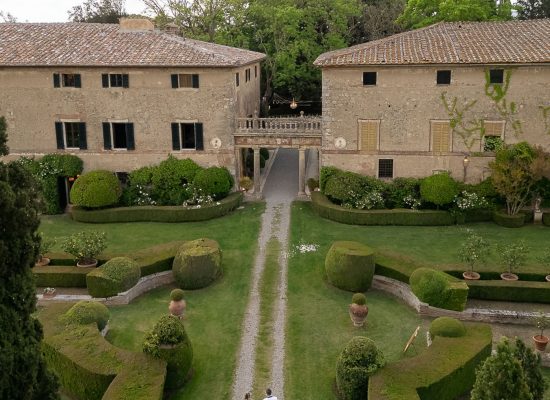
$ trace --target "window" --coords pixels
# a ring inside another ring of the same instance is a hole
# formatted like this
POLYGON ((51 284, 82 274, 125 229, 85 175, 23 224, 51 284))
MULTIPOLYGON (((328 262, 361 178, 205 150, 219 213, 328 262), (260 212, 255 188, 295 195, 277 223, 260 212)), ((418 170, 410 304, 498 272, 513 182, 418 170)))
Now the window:
POLYGON ((191 149, 196 150, 204 150, 203 139, 203 124, 190 122, 190 123, 171 123, 172 135, 172 146, 173 150, 191 149))
POLYGON ((134 132, 134 128, 133 123, 119 122, 104 122, 103 127, 104 149, 108 150, 113 149, 120 149, 133 150, 135 149, 134 132))
POLYGON ((495 152, 502 147, 503 143, 503 137, 505 124, 504 121, 484 121, 483 151, 486 152, 495 152))
POLYGON ((493 84, 502 84, 504 81, 504 70, 502 69, 491 69, 489 72, 490 83, 493 84))
POLYGON ((102 85, 104 88, 113 87, 119 87, 128 88, 129 86, 129 75, 127 74, 102 74, 102 85))
POLYGON ((240 76, 238 71, 235 76, 236 84, 237 88, 240 84, 240 76))
POLYGON ((255 76, 256 79, 258 77, 258 73, 257 66, 254 66, 255 76))
POLYGON ((378 120, 359 120, 359 150, 364 151, 374 151, 378 150, 378 141, 380 121, 378 120))
POLYGON ((447 85, 451 84, 451 70, 438 70, 437 73, 437 85, 447 85))
POLYGON ((377 79, 377 72, 363 72, 363 85, 368 86, 372 86, 376 85, 377 79))
POLYGON ((199 88, 199 74, 172 74, 171 76, 172 88, 199 88))
POLYGON ((54 88, 65 87, 70 87, 81 88, 81 74, 65 74, 53 73, 54 88))
POLYGON ((57 147, 59 149, 87 149, 86 130, 86 125, 82 122, 56 122, 55 124, 57 147))
POLYGON ((451 140, 450 141, 451 134, 450 121, 431 121, 431 129, 432 145, 431 152, 449 152, 451 140))
POLYGON ((381 178, 393 178, 393 159, 381 159, 379 160, 378 173, 378 177, 381 178))
POLYGON ((249 82, 251 79, 251 72, 250 68, 247 68, 245 71, 245 82, 249 82))

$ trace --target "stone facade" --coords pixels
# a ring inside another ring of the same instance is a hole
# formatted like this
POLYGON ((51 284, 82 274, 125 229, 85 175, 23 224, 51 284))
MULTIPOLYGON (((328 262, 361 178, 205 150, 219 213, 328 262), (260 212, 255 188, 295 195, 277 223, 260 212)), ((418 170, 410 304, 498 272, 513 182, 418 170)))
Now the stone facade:
POLYGON ((468 147, 456 128, 452 131, 448 151, 434 151, 431 124, 435 121, 451 121, 450 117, 442 99, 444 93, 450 105, 456 97, 458 109, 463 110, 468 103, 476 102, 464 114, 463 122, 470 127, 474 120, 501 122, 505 126, 501 136, 507 144, 525 140, 533 144, 541 145, 550 151, 550 112, 546 119, 541 107, 550 106, 550 63, 538 65, 466 66, 461 65, 389 66, 343 66, 323 68, 323 136, 322 165, 331 165, 369 175, 378 176, 378 159, 393 159, 393 176, 420 177, 430 175, 436 171, 447 170, 457 179, 470 181, 475 183, 488 175, 487 163, 493 159, 494 153, 484 151, 483 141, 478 130, 468 137, 468 147), (505 96, 507 103, 514 102, 518 108, 515 114, 502 115, 491 98, 486 93, 486 71, 490 69, 503 69, 505 77, 510 70, 509 88, 505 96), (379 121, 379 128, 374 151, 361 150, 359 120, 370 120, 379 121), (447 85, 437 85, 436 80, 437 70, 451 70, 451 83, 447 85), (363 72, 377 72, 376 85, 370 86, 363 84, 363 72), (519 120, 522 125, 522 133, 517 133, 511 124, 519 120), (467 153, 469 160, 465 169, 463 160, 467 153))

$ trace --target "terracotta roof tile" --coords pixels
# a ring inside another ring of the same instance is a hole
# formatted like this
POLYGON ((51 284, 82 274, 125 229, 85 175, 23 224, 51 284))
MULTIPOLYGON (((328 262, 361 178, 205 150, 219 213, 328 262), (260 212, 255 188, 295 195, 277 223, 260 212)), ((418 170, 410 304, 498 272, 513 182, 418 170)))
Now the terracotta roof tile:
POLYGON ((0 66, 174 66, 221 67, 237 66, 259 61, 265 58, 264 54, 241 49, 193 40, 155 31, 122 31, 117 24, 76 23, 0 23, 0 66))
POLYGON ((319 56, 314 64, 322 67, 364 65, 464 64, 503 64, 526 63, 550 63, 550 18, 540 20, 495 22, 464 22, 440 23, 424 28, 406 32, 375 41, 369 42, 344 49, 328 52, 319 56))

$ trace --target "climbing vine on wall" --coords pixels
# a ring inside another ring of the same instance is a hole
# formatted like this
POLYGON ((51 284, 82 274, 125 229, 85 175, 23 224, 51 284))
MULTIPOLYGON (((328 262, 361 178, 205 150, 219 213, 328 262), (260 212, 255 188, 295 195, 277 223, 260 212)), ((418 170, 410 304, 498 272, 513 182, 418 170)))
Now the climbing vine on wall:
POLYGON ((520 120, 516 118, 516 117, 518 111, 516 102, 506 100, 506 96, 510 85, 512 70, 505 70, 504 75, 504 80, 502 84, 492 84, 490 80, 490 70, 485 70, 485 94, 492 100, 497 111, 504 120, 510 123, 516 137, 523 134, 522 124, 520 120))
POLYGON ((477 99, 464 104, 462 107, 458 105, 458 98, 456 97, 449 101, 447 98, 447 92, 442 92, 441 99, 444 106, 450 119, 450 126, 454 133, 459 135, 467 149, 471 151, 477 139, 480 139, 484 133, 483 121, 479 119, 475 119, 465 120, 465 114, 477 104, 477 99))
POLYGON ((542 106, 542 105, 538 107, 541 111, 543 117, 544 127, 544 132, 549 135, 550 135, 550 106, 542 106))

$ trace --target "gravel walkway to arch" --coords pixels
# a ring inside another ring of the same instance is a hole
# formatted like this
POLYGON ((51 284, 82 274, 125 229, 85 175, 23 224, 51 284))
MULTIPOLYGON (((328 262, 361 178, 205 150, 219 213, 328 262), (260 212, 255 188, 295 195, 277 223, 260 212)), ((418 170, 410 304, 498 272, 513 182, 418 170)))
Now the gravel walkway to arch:
POLYGON ((298 191, 298 155, 296 150, 289 150, 279 149, 274 163, 267 179, 263 192, 266 202, 266 210, 262 217, 262 222, 258 244, 258 250, 254 264, 252 284, 247 309, 245 315, 233 387, 232 400, 242 400, 246 392, 253 392, 256 350, 260 322, 259 315, 261 297, 259 291, 260 280, 264 271, 266 255, 266 246, 270 238, 274 237, 281 243, 281 252, 279 256, 280 275, 277 300, 275 305, 272 354, 271 381, 271 388, 279 400, 284 400, 284 361, 285 345, 287 274, 287 254, 290 223, 290 207, 298 191))

